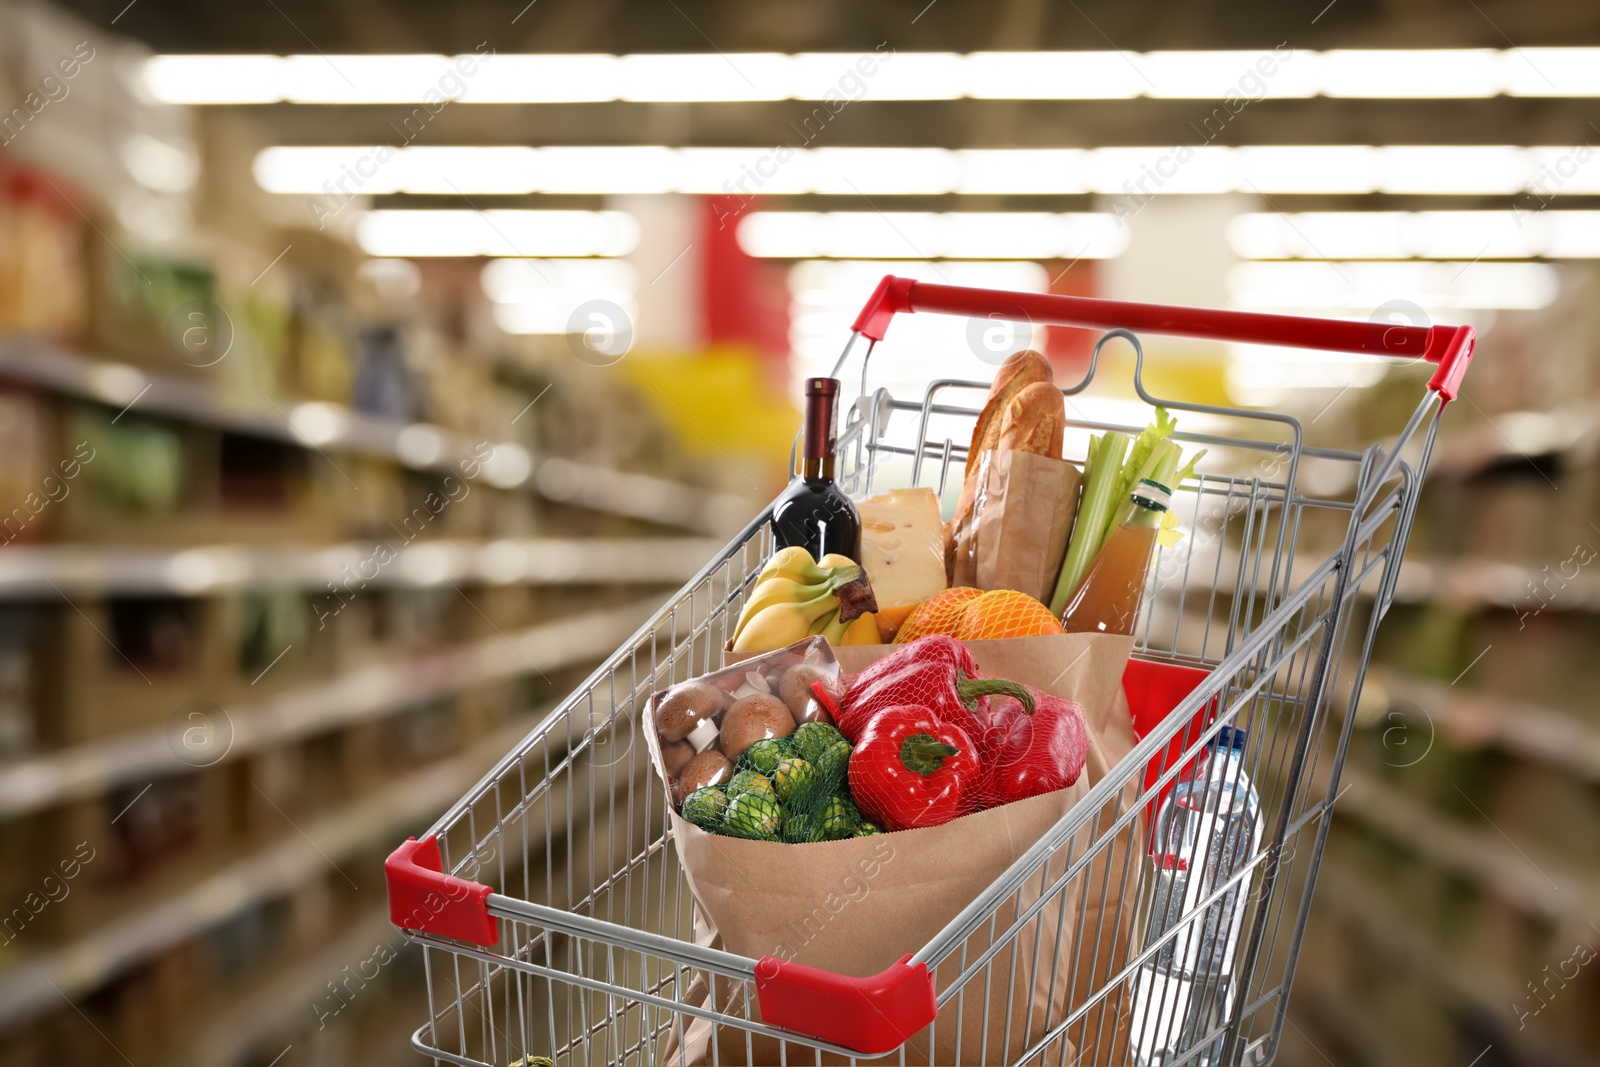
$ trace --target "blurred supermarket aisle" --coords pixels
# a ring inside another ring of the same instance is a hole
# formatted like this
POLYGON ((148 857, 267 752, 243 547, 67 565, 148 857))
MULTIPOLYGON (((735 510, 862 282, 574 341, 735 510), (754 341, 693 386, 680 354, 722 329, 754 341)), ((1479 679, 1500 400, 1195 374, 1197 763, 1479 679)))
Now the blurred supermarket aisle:
MULTIPOLYGON (((418 956, 387 923, 380 864, 397 842, 427 826, 785 484, 802 379, 831 369, 864 297, 885 273, 961 285, 1325 315, 1386 324, 1470 323, 1482 339, 1466 394, 1447 411, 1398 594, 1375 649, 1297 974, 1279 1063, 1581 1064, 1600 1059, 1600 862, 1600 577, 1600 160, 1600 23, 1592 4, 1068 3, 564 2, 448 8, 368 1, 228 5, 0 0, 0 854, 0 1067, 99 1062, 266 1065, 414 1063, 407 1036, 428 1014, 418 956)), ((1153 394, 1293 412, 1311 444, 1360 449, 1396 433, 1427 376, 1404 362, 1147 339, 1142 381, 1153 394)), ((903 316, 866 383, 905 396, 935 377, 984 378, 1012 350, 1041 348, 1065 381, 1086 369, 1094 338, 1081 331, 903 316)), ((1143 424, 1131 356, 1113 347, 1082 407, 1094 417, 1143 424)))

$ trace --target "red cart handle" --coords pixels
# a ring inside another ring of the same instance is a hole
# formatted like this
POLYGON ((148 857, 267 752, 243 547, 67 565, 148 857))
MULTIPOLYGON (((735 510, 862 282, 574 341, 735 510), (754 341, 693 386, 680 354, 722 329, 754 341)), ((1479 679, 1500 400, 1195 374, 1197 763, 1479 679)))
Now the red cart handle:
POLYGON ((1438 365, 1429 385, 1446 402, 1455 399, 1474 351, 1475 333, 1471 326, 1418 326, 1220 310, 941 285, 886 275, 855 321, 853 330, 881 342, 895 313, 926 312, 1101 329, 1124 328, 1137 332, 1213 338, 1224 341, 1419 358, 1438 365))
POLYGON ((436 838, 430 835, 420 840, 410 838, 392 853, 384 863, 391 922, 400 929, 429 933, 485 946, 493 945, 499 940, 498 921, 487 912, 487 898, 493 891, 490 887, 443 873, 441 853, 436 838))
POLYGON ((878 975, 861 978, 849 977, 767 955, 758 961, 755 971, 758 1003, 763 1021, 873 1056, 893 1051, 935 1020, 937 1009, 933 978, 925 964, 909 964, 909 954, 878 975))

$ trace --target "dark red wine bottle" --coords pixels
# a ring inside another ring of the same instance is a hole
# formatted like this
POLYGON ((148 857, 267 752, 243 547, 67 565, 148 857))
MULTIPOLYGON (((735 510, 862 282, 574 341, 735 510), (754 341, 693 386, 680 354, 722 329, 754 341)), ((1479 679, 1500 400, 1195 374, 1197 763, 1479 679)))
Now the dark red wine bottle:
POLYGON ((817 560, 833 552, 858 560, 860 521, 856 507, 835 483, 836 412, 841 382, 832 378, 811 378, 805 384, 806 409, 803 442, 795 474, 773 506, 772 531, 777 547, 805 546, 817 560))

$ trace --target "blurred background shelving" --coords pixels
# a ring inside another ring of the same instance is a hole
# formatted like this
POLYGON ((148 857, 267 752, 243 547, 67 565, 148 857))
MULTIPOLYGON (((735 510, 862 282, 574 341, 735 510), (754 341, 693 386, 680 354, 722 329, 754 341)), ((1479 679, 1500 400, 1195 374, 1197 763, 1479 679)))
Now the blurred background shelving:
MULTIPOLYGON (((1278 1058, 1284 1064, 1582 1065, 1600 1058, 1600 966, 1573 962, 1600 947, 1600 468, 1600 162, 1592 162, 1600 21, 1592 3, 1049 3, 559 0, 509 8, 280 0, 267 6, 0 0, 0 922, 0 1067, 117 1061, 248 1067, 415 1063, 407 1035, 427 1014, 417 956, 387 925, 380 863, 398 841, 424 828, 758 511, 785 478, 800 379, 830 368, 863 297, 885 272, 965 285, 1394 321, 1472 322, 1481 344, 1464 396, 1447 410, 1408 554, 1360 705, 1278 1058), (778 56, 799 88, 751 92, 728 73, 743 55, 778 56), (1211 153, 1154 191, 1133 185, 1175 145, 1211 153), (1414 50, 1450 50, 1453 75, 1417 82, 1414 50), (811 152, 767 176, 764 155, 794 141, 811 152), (539 52, 571 60, 567 82, 542 77, 539 52)), ((1145 339, 1151 393, 1293 413, 1313 445, 1356 449, 1394 437, 1426 381, 1416 367, 1145 339)), ((932 377, 986 378, 1001 355, 988 338, 915 315, 874 358, 872 384, 914 394, 932 377)), ((1112 347, 1082 405, 1110 422, 1143 422, 1129 357, 1112 347)), ((1086 368, 1092 337, 1052 328, 999 341, 1042 348, 1066 381, 1086 368)), ((1302 491, 1337 493, 1307 464, 1302 491)))

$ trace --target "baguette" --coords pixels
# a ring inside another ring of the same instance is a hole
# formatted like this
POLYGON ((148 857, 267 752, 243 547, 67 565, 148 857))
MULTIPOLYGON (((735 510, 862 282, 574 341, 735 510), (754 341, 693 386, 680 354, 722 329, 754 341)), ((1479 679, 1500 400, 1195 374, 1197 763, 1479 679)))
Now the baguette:
POLYGON ((987 401, 976 422, 967 455, 962 491, 946 542, 947 573, 953 571, 954 546, 969 518, 975 502, 978 475, 982 453, 998 447, 1003 414, 1010 403, 1025 387, 1037 383, 1053 383, 1053 372, 1048 362, 1039 352, 1024 350, 1009 357, 1002 365, 991 386, 987 401))
POLYGON ((1022 389, 1007 406, 1001 419, 997 446, 999 450, 1028 452, 1054 459, 1061 459, 1064 433, 1064 410, 1061 394, 1052 383, 1035 382, 1022 389))

